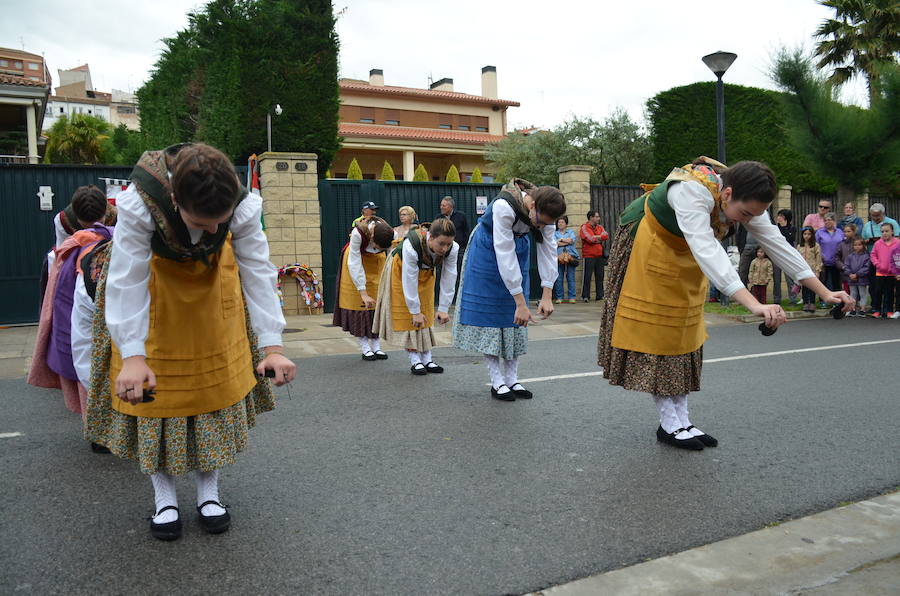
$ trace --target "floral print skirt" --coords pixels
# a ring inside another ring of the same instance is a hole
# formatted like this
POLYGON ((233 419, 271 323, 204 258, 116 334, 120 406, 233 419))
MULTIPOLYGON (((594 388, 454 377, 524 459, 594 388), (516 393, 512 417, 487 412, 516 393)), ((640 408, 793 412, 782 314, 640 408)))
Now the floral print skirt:
POLYGON ((680 396, 700 389, 702 362, 702 347, 691 353, 669 356, 642 353, 611 347, 611 340, 617 305, 634 242, 631 232, 632 227, 640 223, 636 222, 619 228, 615 238, 605 278, 604 294, 607 298, 601 309, 601 322, 598 344, 598 363, 603 369, 603 376, 613 385, 617 385, 626 389, 644 392, 659 396, 680 396))

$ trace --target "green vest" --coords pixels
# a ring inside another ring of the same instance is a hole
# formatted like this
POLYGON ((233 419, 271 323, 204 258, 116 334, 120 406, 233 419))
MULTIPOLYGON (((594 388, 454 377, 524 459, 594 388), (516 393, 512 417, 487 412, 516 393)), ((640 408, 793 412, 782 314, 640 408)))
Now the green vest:
MULTIPOLYGON (((680 238, 684 237, 678 225, 674 210, 668 203, 667 198, 668 188, 679 180, 668 180, 660 184, 650 192, 632 201, 623 211, 620 217, 619 225, 625 225, 635 222, 640 222, 644 216, 644 207, 645 199, 652 213, 663 227, 672 234, 680 238)), ((630 236, 634 238, 638 228, 637 224, 631 229, 630 236)))

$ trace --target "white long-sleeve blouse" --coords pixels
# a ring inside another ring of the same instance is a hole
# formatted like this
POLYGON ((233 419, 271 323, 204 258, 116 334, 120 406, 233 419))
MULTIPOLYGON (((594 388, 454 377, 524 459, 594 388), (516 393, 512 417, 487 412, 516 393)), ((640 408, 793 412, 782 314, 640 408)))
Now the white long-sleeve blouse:
MULTIPOLYGON (((492 207, 493 243, 501 278, 512 296, 523 293, 522 284, 522 277, 515 251, 515 234, 529 233, 529 227, 516 219, 513 209, 505 200, 495 200, 492 207)), ((542 288, 553 288, 558 274, 556 249, 557 245, 554 237, 555 225, 544 225, 540 229, 544 241, 536 245, 538 266, 542 288)))
MULTIPOLYGON (((402 252, 402 280, 403 292, 407 306, 412 315, 421 313, 421 307, 419 299, 418 286, 419 271, 418 264, 418 255, 409 242, 404 242, 402 252)), ((440 291, 438 305, 438 312, 447 312, 453 300, 457 275, 457 264, 459 245, 454 241, 451 248, 443 260, 441 274, 440 291)), ((428 233, 422 250, 427 250, 427 239, 431 237, 428 233)))

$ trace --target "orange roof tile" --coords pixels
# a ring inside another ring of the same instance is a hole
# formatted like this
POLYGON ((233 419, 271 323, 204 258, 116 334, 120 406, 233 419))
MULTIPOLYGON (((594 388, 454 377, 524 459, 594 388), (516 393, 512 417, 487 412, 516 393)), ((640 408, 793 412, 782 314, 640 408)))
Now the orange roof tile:
POLYGON ((426 141, 448 142, 481 145, 500 141, 505 137, 498 135, 492 135, 485 133, 435 129, 359 124, 353 123, 339 123, 339 135, 349 137, 387 138, 426 141))
POLYGON ((422 98, 438 99, 454 103, 459 103, 506 106, 519 107, 520 103, 515 101, 500 99, 494 99, 476 95, 448 91, 392 86, 383 86, 371 85, 365 82, 348 79, 340 79, 339 84, 342 91, 354 92, 366 94, 398 96, 422 98))
POLYGON ((26 78, 12 75, 0 74, 0 84, 17 85, 35 87, 49 87, 49 84, 44 82, 30 80, 26 78))

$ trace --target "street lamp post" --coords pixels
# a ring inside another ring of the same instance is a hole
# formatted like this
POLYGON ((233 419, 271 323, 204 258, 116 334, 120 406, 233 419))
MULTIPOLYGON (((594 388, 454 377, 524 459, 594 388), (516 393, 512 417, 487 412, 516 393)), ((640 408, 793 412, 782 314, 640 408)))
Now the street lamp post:
POLYGON ((722 78, 727 70, 737 57, 734 53, 720 51, 704 56, 702 59, 707 66, 717 77, 716 92, 717 136, 717 149, 718 153, 717 158, 721 163, 726 164, 725 136, 724 123, 724 84, 722 78))
MULTIPOLYGON (((267 147, 269 152, 273 151, 272 150, 272 132, 271 121, 272 109, 267 110, 267 147)), ((281 105, 277 103, 273 108, 276 115, 281 115, 283 111, 281 105)))

